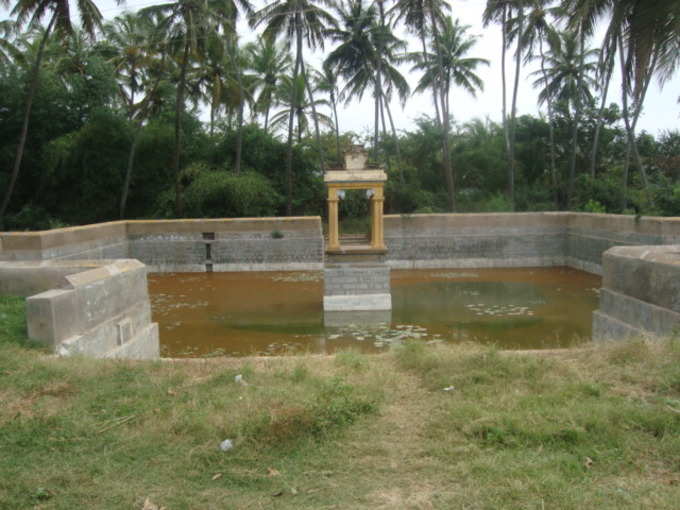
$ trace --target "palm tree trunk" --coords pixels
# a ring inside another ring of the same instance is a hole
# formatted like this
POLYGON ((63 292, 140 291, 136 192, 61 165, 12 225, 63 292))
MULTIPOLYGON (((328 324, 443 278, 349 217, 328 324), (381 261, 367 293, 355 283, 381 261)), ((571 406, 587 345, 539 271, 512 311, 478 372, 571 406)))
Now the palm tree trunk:
POLYGON ((335 97, 335 93, 331 91, 330 97, 334 116, 335 132, 336 143, 337 163, 342 164, 342 158, 340 146, 339 123, 338 119, 336 98, 335 97))
POLYGON ((386 101, 385 106, 388 116, 388 118, 394 140, 397 159, 398 163, 399 173, 399 177, 401 184, 405 184, 405 180, 402 167, 399 163, 401 160, 400 144, 398 138, 390 107, 388 101, 386 101))
POLYGON ((502 113, 503 127, 506 155, 508 159, 508 196, 514 210, 514 169, 510 138, 510 132, 507 111, 507 72, 506 67, 507 47, 508 43, 507 38, 507 6, 504 5, 501 25, 502 33, 501 75, 502 91, 502 113))
MULTIPOLYGON (((392 132, 392 136, 394 137, 394 148, 397 152, 397 159, 401 159, 401 148, 399 145, 399 140, 397 137, 397 131, 394 125, 394 120, 392 117, 392 110, 390 107, 390 102, 385 100, 385 110, 387 110, 387 118, 390 122, 390 128, 392 132)), ((403 171, 399 170, 402 179, 403 181, 403 171)))
POLYGON ((131 180, 131 178, 133 171, 136 152, 141 137, 142 129, 141 120, 137 125, 128 157, 128 161, 120 203, 120 219, 124 219, 127 202, 131 180))
POLYGON ((3 228, 4 218, 6 212, 16 185, 24 153, 28 132, 33 102, 39 84, 40 72, 40 67, 44 54, 44 48, 55 23, 57 18, 57 13, 55 13, 50 21, 40 42, 37 53, 35 62, 31 71, 31 79, 28 92, 20 136, 9 185, 5 194, 0 211, 0 229, 3 228))
POLYGON ((652 202, 653 198, 649 192, 647 175, 640 156, 635 135, 637 124, 641 113, 644 100, 653 76, 653 72, 656 66, 658 52, 655 52, 648 69, 639 97, 637 98, 635 110, 633 111, 632 125, 631 129, 633 142, 633 154, 635 158, 636 164, 640 170, 643 181, 647 190, 648 199, 652 202))
POLYGON ((631 154, 631 147, 630 140, 631 139, 627 138, 626 149, 623 171, 623 186, 622 209, 622 213, 624 213, 628 207, 628 190, 629 174, 631 154))
MULTIPOLYGON (((436 124, 439 128, 442 125, 441 116, 439 109, 438 93, 436 88, 436 84, 433 83, 433 102, 435 110, 435 116, 436 124)), ((422 46, 423 62, 427 61, 427 48, 424 31, 420 35, 421 42, 422 46)))
POLYGON ((271 105, 271 98, 269 98, 266 108, 265 113, 264 131, 266 135, 268 133, 269 117, 271 105))
MULTIPOLYGON (((381 93, 380 108, 380 113, 382 129, 382 136, 383 143, 384 145, 387 137, 387 132, 385 119, 384 108, 385 97, 381 93)), ((388 152, 385 147, 385 151, 384 153, 388 171, 391 171, 391 159, 388 152)))
MULTIPOLYGON (((523 50, 520 37, 518 37, 515 59, 515 71, 510 123, 510 170, 511 174, 509 183, 510 189, 510 195, 511 209, 515 211, 515 184, 516 164, 515 157, 516 135, 516 118, 519 81, 521 66, 521 59, 523 50)), ((522 34, 523 22, 523 11, 520 7, 518 13, 520 21, 518 32, 522 34)))
POLYGON ((188 36, 185 41, 179 81, 177 91, 175 113, 175 146, 173 158, 173 168, 176 181, 175 184, 175 213, 178 218, 183 217, 183 193, 180 175, 180 164, 182 137, 181 120, 184 110, 184 93, 190 45, 188 36))
MULTIPOLYGON (((455 181, 450 157, 449 142, 450 119, 445 104, 446 91, 440 90, 440 97, 442 101, 442 140, 444 168, 448 194, 449 208, 452 213, 456 208, 455 193, 455 181)), ((441 89, 446 84, 443 60, 440 49, 439 38, 439 33, 435 17, 434 12, 430 11, 430 15, 434 40, 435 53, 438 60, 439 82, 441 89)))
POLYGON ((211 136, 214 134, 214 130, 215 112, 216 106, 215 108, 214 100, 211 104, 210 111, 210 125, 209 132, 211 136))
POLYGON ((591 177, 595 178, 596 173, 598 149, 599 148, 600 134, 604 123, 603 116, 604 110, 606 106, 610 84, 614 66, 614 53, 612 53, 604 64, 605 68, 601 85, 602 95, 600 105, 598 111, 598 117, 593 139, 593 143, 591 151, 590 172, 591 177))
POLYGON ((578 90, 574 99, 574 116, 572 130, 572 149, 570 157, 569 170, 569 177, 567 199, 570 210, 573 206, 573 193, 575 181, 576 166, 576 162, 578 147, 578 132, 582 108, 581 93, 583 86, 582 75, 583 71, 585 44, 585 31, 580 27, 579 42, 579 70, 577 78, 578 90))
MULTIPOLYGON (((243 116, 245 100, 245 95, 242 81, 241 68, 238 59, 238 55, 236 55, 236 59, 234 59, 236 78, 237 76, 237 83, 239 90, 240 101, 239 101, 237 117, 237 138, 235 156, 234 170, 236 175, 240 175, 242 158, 243 132, 243 116)), ((237 54, 235 50, 233 54, 237 54)))
POLYGON ((303 76, 305 87, 311 106, 313 119, 315 130, 315 136, 317 147, 320 167, 322 171, 325 171, 325 163, 323 153, 323 149, 321 144, 320 135, 319 122, 317 114, 316 106, 314 101, 313 92, 309 83, 304 62, 301 58, 301 71, 303 76))
MULTIPOLYGON (((555 204, 555 208, 559 208, 559 195, 557 183, 556 152, 555 154, 555 139, 553 117, 552 98, 549 94, 546 100, 548 112, 549 136, 549 152, 551 181, 553 188, 555 204)), ((543 46, 543 39, 539 37, 539 49, 541 61, 541 69, 544 81, 547 85, 548 81, 547 72, 545 68, 545 56, 543 46)))
POLYGON ((297 117, 297 140, 298 144, 302 144, 302 139, 303 127, 302 120, 303 118, 302 113, 299 108, 298 110, 297 117))
MULTIPOLYGON (((622 110, 627 136, 628 142, 635 161, 639 169, 648 200, 652 203, 652 198, 649 189, 649 182, 638 150, 635 133, 635 128, 641 112, 641 108, 648 86, 651 81, 652 73, 648 72, 643 85, 641 94, 634 111, 632 121, 631 118, 628 100, 630 93, 628 82, 625 73, 626 67, 623 54, 623 42, 619 34, 620 60, 622 75, 622 110)), ((657 54, 655 54, 650 65, 650 71, 655 67, 657 54)))
POLYGON ((373 156, 374 162, 378 161, 378 152, 379 130, 379 97, 378 92, 376 89, 374 92, 374 133, 373 156))
MULTIPOLYGON (((288 216, 292 216, 292 196, 293 180, 292 169, 294 118, 297 110, 296 103, 296 97, 294 84, 299 72, 300 63, 302 52, 302 35, 298 33, 296 39, 296 45, 297 49, 295 66, 293 76, 293 85, 291 88, 291 100, 289 118, 286 165, 286 180, 287 184, 286 189, 287 196, 286 213, 288 216)), ((299 12, 295 17, 299 23, 299 12)))

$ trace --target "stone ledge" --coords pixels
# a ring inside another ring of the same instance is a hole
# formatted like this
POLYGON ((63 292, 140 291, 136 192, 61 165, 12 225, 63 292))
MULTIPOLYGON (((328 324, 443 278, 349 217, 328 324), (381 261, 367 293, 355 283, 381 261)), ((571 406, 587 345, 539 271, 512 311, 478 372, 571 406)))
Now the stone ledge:
POLYGON ((651 336, 648 332, 644 331, 599 311, 594 311, 593 316, 592 339, 596 341, 609 340, 623 340, 631 338, 646 338, 651 336))
POLYGON ((331 312, 353 311, 392 310, 391 294, 387 294, 374 294, 352 295, 344 295, 324 296, 324 311, 331 312))

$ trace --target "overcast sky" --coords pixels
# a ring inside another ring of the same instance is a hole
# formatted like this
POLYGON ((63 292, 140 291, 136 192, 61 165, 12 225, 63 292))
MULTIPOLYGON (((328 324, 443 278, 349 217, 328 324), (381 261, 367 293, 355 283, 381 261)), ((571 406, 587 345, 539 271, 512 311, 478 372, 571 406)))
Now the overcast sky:
MULTIPOLYGON (((490 61, 490 66, 481 66, 478 72, 486 87, 476 98, 460 90, 451 90, 451 112, 457 123, 463 123, 474 118, 489 118, 495 121, 501 121, 500 51, 501 45, 500 27, 496 26, 483 27, 481 20, 485 0, 452 0, 452 16, 459 18, 463 24, 470 25, 469 33, 478 36, 478 42, 468 56, 485 58, 490 61)), ((680 72, 661 90, 656 82, 651 85, 646 98, 644 111, 639 122, 639 129, 655 134, 667 130, 680 129, 680 106, 677 102, 680 92, 680 72)), ((340 131, 351 130, 361 134, 370 132, 373 112, 371 97, 366 97, 362 103, 352 103, 339 111, 340 131)), ((424 94, 411 97, 404 110, 396 100, 392 106, 397 129, 411 130, 414 126, 414 119, 424 114, 433 115, 432 97, 424 94)), ((536 98, 537 92, 532 88, 533 77, 528 75, 536 69, 529 66, 522 71, 518 100, 518 114, 537 114, 536 98)), ((111 19, 125 10, 133 10, 164 2, 157 0, 131 0, 119 7, 114 0, 95 0, 105 18, 111 19)), ((620 102, 620 87, 615 75, 610 92, 611 101, 620 102)), ((244 41, 253 40, 258 36, 244 24, 239 28, 244 41)), ((317 51, 308 60, 314 65, 319 66, 324 56, 323 52, 317 51)), ((408 66, 402 69, 413 89, 419 77, 408 73, 408 66)), ((414 38, 403 33, 398 34, 406 38, 414 51, 419 48, 419 43, 414 38)), ((512 66, 509 66, 508 84, 512 84, 512 66)), ((261 6, 265 4, 265 0, 255 0, 253 4, 261 6)), ((6 11, 0 10, 0 20, 7 17, 6 11)))

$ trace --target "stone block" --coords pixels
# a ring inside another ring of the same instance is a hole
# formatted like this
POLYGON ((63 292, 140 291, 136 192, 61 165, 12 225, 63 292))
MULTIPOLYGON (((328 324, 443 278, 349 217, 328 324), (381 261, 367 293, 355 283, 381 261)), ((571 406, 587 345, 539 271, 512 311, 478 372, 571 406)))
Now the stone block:
POLYGON ((54 289, 26 298, 26 314, 28 335, 30 339, 41 342, 50 347, 54 348, 61 342, 77 333, 82 327, 83 310, 78 307, 75 292, 68 289, 54 289))

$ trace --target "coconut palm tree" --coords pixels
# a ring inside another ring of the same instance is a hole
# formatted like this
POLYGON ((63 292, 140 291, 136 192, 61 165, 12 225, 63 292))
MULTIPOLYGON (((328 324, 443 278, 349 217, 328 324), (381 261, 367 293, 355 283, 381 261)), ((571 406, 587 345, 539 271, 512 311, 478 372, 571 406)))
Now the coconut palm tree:
POLYGON ((192 78, 196 81, 196 85, 201 88, 202 95, 206 100, 210 112, 209 127, 209 133, 213 135, 215 122, 220 110, 224 103, 225 90, 227 86, 227 81, 233 77, 231 62, 226 50, 226 45, 222 37, 213 31, 207 38, 204 57, 200 65, 192 69, 192 78))
POLYGON ((0 69, 11 62, 15 57, 18 51, 13 41, 14 36, 17 31, 16 23, 12 20, 4 20, 0 22, 0 69))
POLYGON ((192 60, 198 59, 204 49, 205 41, 217 25, 214 12, 208 9, 208 5, 204 2, 197 2, 193 0, 177 0, 173 2, 156 5, 139 10, 139 15, 147 18, 156 25, 159 33, 164 34, 164 41, 168 54, 173 56, 179 68, 179 75, 176 88, 175 115, 174 125, 175 141, 172 162, 173 170, 175 177, 175 214, 179 217, 183 216, 182 197, 182 187, 180 175, 183 131, 180 123, 184 113, 187 76, 192 60))
POLYGON ((128 118, 131 118, 138 94, 143 92, 144 85, 148 80, 147 74, 150 67, 154 65, 159 56, 157 50, 157 44, 153 44, 154 38, 158 36, 158 32, 148 18, 131 13, 124 13, 103 26, 104 42, 100 45, 104 47, 103 51, 110 54, 108 61, 113 64, 120 83, 119 90, 121 98, 128 112, 128 118))
POLYGON ((502 33, 501 68, 502 102, 502 116, 506 149, 508 160, 508 196, 513 210, 515 201, 514 196, 516 165, 514 151, 516 107, 519 84, 519 73, 524 52, 521 38, 516 35, 521 34, 524 30, 525 15, 524 10, 526 0, 487 0, 483 18, 484 26, 494 23, 500 23, 502 33), (507 92, 506 59, 507 51, 514 39, 518 43, 515 52, 515 70, 512 99, 510 113, 508 116, 507 99, 507 92))
POLYGON ((300 73, 297 77, 287 76, 282 77, 277 93, 279 104, 284 105, 282 109, 272 116, 271 123, 272 130, 283 129, 291 115, 295 118, 297 142, 301 143, 303 136, 309 132, 309 128, 314 122, 321 123, 329 127, 333 125, 332 119, 318 110, 330 106, 326 99, 314 99, 314 108, 310 102, 304 77, 300 73))
MULTIPOLYGON (((431 22, 434 18, 436 24, 441 24, 447 14, 451 9, 449 2, 438 0, 396 0, 388 14, 394 17, 394 23, 401 23, 412 33, 419 37, 421 44, 421 48, 423 55, 427 52, 427 41, 432 32, 431 22)), ((439 94, 436 90, 432 90, 437 123, 441 123, 441 118, 439 110, 439 94)))
POLYGON ((173 168, 176 177, 175 190, 175 212, 180 218, 183 214, 182 199, 182 186, 180 176, 182 141, 183 136, 181 122, 185 107, 185 97, 187 85, 187 75, 192 62, 201 58, 210 35, 220 31, 224 34, 233 33, 235 29, 235 23, 239 13, 239 6, 249 14, 253 11, 249 1, 241 0, 224 2, 220 0, 176 0, 172 2, 156 5, 139 10, 139 14, 156 22, 159 30, 164 36, 168 53, 174 56, 179 68, 175 112, 175 146, 173 154, 173 168))
POLYGON ((257 97, 255 101, 256 111, 264 113, 264 131, 268 133, 270 112, 275 98, 275 92, 281 78, 289 71, 291 64, 290 54, 286 48, 277 44, 275 40, 265 38, 245 46, 249 57, 249 66, 256 78, 256 85, 257 97))
POLYGON ((128 155, 119 208, 119 215, 122 220, 125 216, 130 186, 132 179, 137 148, 139 144, 145 123, 151 115, 160 111, 162 95, 158 93, 169 86, 165 78, 168 71, 167 61, 159 31, 150 18, 133 13, 124 13, 103 26, 104 40, 98 44, 101 53, 107 56, 108 62, 114 65, 119 83, 118 88, 120 100, 133 127, 133 137, 128 155))
POLYGON ((327 94, 328 94, 333 114, 333 124, 336 141, 336 155, 337 159, 336 164, 340 165, 342 162, 342 155, 340 145, 339 124, 337 110, 338 97, 340 93, 339 77, 332 67, 324 62, 322 71, 315 74, 316 84, 316 89, 327 94))
MULTIPOLYGON (((439 0, 398 0, 390 12, 395 12, 397 20, 402 19, 408 28, 420 35, 423 51, 425 54, 427 49, 426 38, 430 36, 433 48, 439 48, 440 27, 444 18, 444 12, 450 8, 447 2, 439 0)), ((450 125, 450 119, 441 112, 442 106, 446 99, 446 93, 441 90, 433 89, 433 99, 437 120, 437 125, 441 126, 442 148, 443 153, 444 173, 447 177, 448 189, 453 191, 453 182, 448 182, 449 176, 453 175, 449 145, 450 125)), ((432 84, 444 83, 444 70, 442 56, 434 51, 438 61, 440 78, 432 84)), ((449 192, 449 207, 452 212, 455 207, 455 197, 449 192)))
MULTIPOLYGON (((466 56, 477 42, 477 38, 468 35, 469 26, 460 24, 459 20, 453 20, 448 16, 442 25, 437 47, 433 49, 433 53, 413 53, 412 57, 415 63, 412 69, 423 73, 415 92, 420 92, 433 88, 440 90, 443 98, 441 105, 443 118, 450 117, 450 92, 452 85, 460 87, 475 97, 477 90, 483 90, 483 82, 475 71, 481 65, 490 65, 487 59, 466 56)), ((455 210, 455 176, 452 168, 451 174, 446 176, 447 190, 449 194, 449 200, 455 210)))
MULTIPOLYGON (((304 42, 311 49, 318 47, 323 48, 326 31, 335 25, 335 20, 332 15, 323 8, 331 6, 335 3, 330 0, 276 0, 255 13, 251 18, 253 27, 264 25, 263 37, 275 40, 282 35, 289 44, 295 42, 295 62, 292 79, 295 83, 299 74, 303 76, 311 107, 315 110, 315 103, 309 81, 306 75, 303 53, 304 42)), ((296 100, 300 98, 292 93, 296 88, 291 86, 291 105, 288 122, 288 145, 286 162, 287 182, 287 214, 292 216, 292 150, 294 117, 296 110, 296 100)), ((323 168, 319 131, 316 112, 313 112, 320 163, 323 168)))
POLYGON ((541 104, 552 98, 562 104, 569 115, 572 125, 572 150, 570 158, 567 196, 569 202, 573 195, 573 188, 575 177, 575 159, 578 149, 578 124, 583 105, 589 104, 594 99, 591 91, 597 87, 597 82, 594 77, 597 67, 596 61, 600 50, 583 48, 583 39, 581 34, 569 31, 550 38, 550 48, 545 60, 544 68, 532 74, 539 77, 534 83, 535 87, 540 88, 539 100, 541 104))
MULTIPOLYGON (((45 15, 49 19, 47 26, 41 36, 34 63, 30 72, 26 95, 26 101, 18 145, 9 184, 0 208, 0 229, 14 190, 21 166, 28 132, 33 101, 39 84, 40 68, 46 43, 53 32, 57 32, 61 34, 70 34, 73 30, 69 0, 18 0, 10 13, 15 17, 17 26, 21 27, 27 24, 34 28, 40 26, 45 15)), ((100 27, 102 17, 100 11, 92 0, 79 0, 76 4, 79 13, 80 25, 85 33, 93 37, 96 28, 100 27)), ((6 7, 11 4, 11 0, 0 0, 0 5, 6 7)))
POLYGON ((393 35, 389 27, 379 24, 375 6, 367 6, 360 0, 355 0, 337 7, 336 11, 340 19, 339 27, 329 31, 329 37, 339 44, 327 57, 325 64, 345 79, 346 83, 340 95, 344 101, 349 102, 356 98, 361 99, 368 88, 372 89, 375 103, 374 128, 374 157, 377 157, 379 123, 381 107, 386 98, 386 88, 396 89, 399 95, 405 100, 409 93, 408 83, 394 65, 400 59, 399 52, 405 50, 405 44, 393 35))
MULTIPOLYGON (((549 44, 549 39, 556 37, 556 31, 554 25, 556 17, 561 13, 558 9, 547 7, 545 0, 530 0, 527 6, 528 8, 522 32, 518 34, 520 44, 524 49, 524 64, 537 57, 540 61, 540 67, 543 78, 547 80, 545 65, 546 58, 544 45, 549 44)), ((550 172, 552 182, 555 193, 555 202, 557 206, 557 176, 553 108, 553 98, 547 97, 545 101, 548 116, 549 134, 549 150, 550 172)))
MULTIPOLYGON (((603 83, 608 83, 617 53, 622 70, 622 92, 623 114, 629 148, 627 152, 632 155, 645 184, 648 179, 637 148, 635 131, 650 82, 656 75, 662 86, 676 72, 680 62, 680 4, 675 0, 575 0, 565 4, 571 26, 582 25, 587 33, 591 33, 597 22, 605 21, 606 27, 605 37, 602 44, 603 54, 601 58, 603 83)), ((597 158, 595 145, 591 158, 597 158)), ((629 167, 627 156, 625 166, 629 167)))

